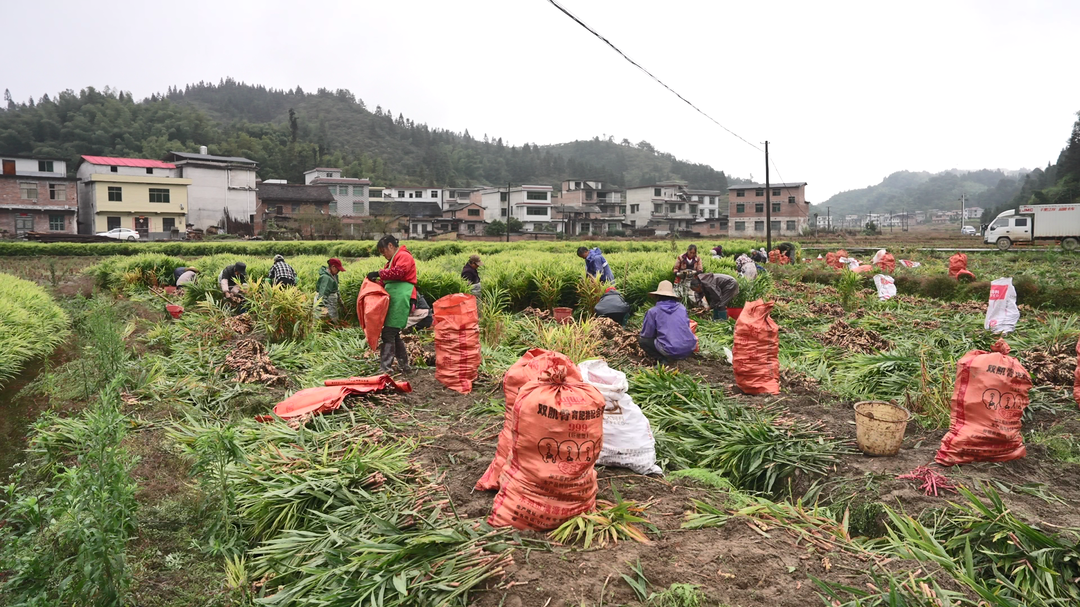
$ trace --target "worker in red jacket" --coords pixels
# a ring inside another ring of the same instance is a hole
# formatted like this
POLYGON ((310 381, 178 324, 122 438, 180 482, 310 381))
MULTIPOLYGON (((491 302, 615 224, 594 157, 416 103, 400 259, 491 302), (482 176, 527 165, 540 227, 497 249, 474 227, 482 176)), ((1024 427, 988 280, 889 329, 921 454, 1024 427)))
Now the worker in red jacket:
POLYGON ((380 339, 380 372, 389 373, 396 355, 401 373, 409 373, 411 370, 405 345, 400 332, 406 327, 416 296, 417 271, 414 258, 404 245, 399 245, 398 239, 391 235, 385 235, 377 243, 378 252, 388 260, 383 269, 367 274, 370 280, 381 282, 390 296, 390 302, 380 339))

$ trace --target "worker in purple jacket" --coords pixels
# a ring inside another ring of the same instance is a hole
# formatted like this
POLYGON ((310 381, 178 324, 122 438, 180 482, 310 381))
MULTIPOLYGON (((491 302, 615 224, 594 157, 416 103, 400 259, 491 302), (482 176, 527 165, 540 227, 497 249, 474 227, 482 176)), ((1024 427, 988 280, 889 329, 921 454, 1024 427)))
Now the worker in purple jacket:
POLYGON ((687 310, 675 295, 672 283, 666 280, 660 282, 656 291, 650 293, 657 301, 656 305, 646 313, 639 337, 639 345, 650 357, 662 364, 687 358, 693 353, 697 346, 697 337, 691 332, 687 310))

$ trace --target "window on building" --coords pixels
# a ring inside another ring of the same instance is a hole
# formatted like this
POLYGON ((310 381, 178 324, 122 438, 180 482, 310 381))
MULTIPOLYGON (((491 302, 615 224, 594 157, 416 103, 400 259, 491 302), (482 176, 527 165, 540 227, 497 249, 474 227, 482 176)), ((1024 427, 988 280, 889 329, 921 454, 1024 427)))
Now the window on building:
POLYGON ((755 203, 755 213, 763 213, 764 211, 764 203, 755 203))
POLYGON ((791 220, 787 220, 789 221, 786 221, 786 229, 789 231, 795 231, 796 229, 796 221, 791 220))
POLYGON ((398 190, 397 198, 405 198, 405 191, 403 190, 398 190))
POLYGON ((436 190, 431 190, 431 197, 435 199, 438 199, 439 195, 439 192, 436 190))
POLYGON ((630 205, 630 213, 638 213, 640 209, 640 205, 638 204, 633 204, 635 205, 630 205))
POLYGON ((480 214, 481 214, 479 209, 468 209, 467 212, 467 216, 476 217, 480 216, 480 214))
POLYGON ((744 213, 745 211, 745 203, 737 203, 736 206, 736 213, 744 213))
POLYGON ((36 200, 38 196, 38 187, 36 182, 22 182, 19 184, 20 190, 20 197, 25 200, 36 200))
POLYGON ((788 198, 788 202, 789 204, 793 204, 797 201, 796 200, 795 196, 789 196, 788 198))
POLYGON ((149 188, 149 202, 154 203, 170 203, 170 192, 168 188, 149 188))
POLYGON ((363 186, 353 186, 353 195, 356 196, 362 196, 364 195, 364 191, 363 186))
POLYGON ((593 192, 591 191, 586 191, 585 194, 585 200, 588 201, 592 201, 593 199, 593 192))
POLYGON ((745 191, 743 190, 736 190, 736 197, 745 197, 745 191))
POLYGON ((684 206, 686 205, 680 203, 677 206, 678 211, 682 212, 684 210, 684 206))
POLYGON ((765 230, 765 222, 763 221, 755 221, 754 224, 754 230, 757 232, 764 232, 765 230))
POLYGON ((506 208, 502 208, 501 207, 500 212, 501 217, 506 217, 507 215, 507 210, 506 208))
POLYGON ((284 213, 284 205, 280 205, 276 207, 276 214, 279 215, 283 215, 284 213))
POLYGON ((500 202, 504 203, 507 202, 508 193, 506 192, 500 192, 500 202))
POLYGON ((755 190, 755 196, 760 197, 764 196, 765 195, 764 190, 764 188, 759 188, 755 190))
POLYGON ((630 220, 630 224, 631 228, 636 228, 636 220, 630 220))
POLYGON ((698 205, 692 204, 690 205, 689 206, 689 212, 692 214, 696 214, 698 205))
POLYGON ((49 214, 49 231, 63 231, 65 228, 65 216, 62 214, 49 214))
POLYGON ((147 167, 146 170, 146 174, 153 175, 153 168, 151 167, 147 167))
POLYGON ((28 232, 34 231, 34 216, 28 213, 21 213, 15 216, 15 226, 16 234, 24 234, 28 232))
POLYGON ((716 210, 714 209, 710 209, 709 212, 709 218, 712 219, 716 217, 716 210))
POLYGON ((781 228, 781 221, 775 220, 771 222, 771 230, 774 232, 779 232, 781 228))
POLYGON ((66 200, 66 184, 49 184, 49 194, 50 200, 66 200))
POLYGON ((526 215, 531 216, 548 216, 548 209, 545 207, 526 207, 526 215))
POLYGON ((772 191, 772 196, 780 196, 781 194, 781 190, 779 189, 774 188, 772 191))
MULTIPOLYGON (((54 172, 54 161, 38 161, 38 172, 47 172, 51 173, 54 172)), ((62 226, 60 229, 63 230, 62 226)), ((62 221, 62 215, 61 218, 62 221)))
POLYGON ((746 227, 746 222, 744 221, 736 221, 734 227, 735 231, 745 231, 746 227))
POLYGON ((330 214, 337 214, 337 204, 336 202, 332 202, 330 203, 329 204, 329 210, 330 214))
POLYGON ((327 172, 325 176, 328 178, 332 178, 333 177, 333 173, 329 172, 327 172))
POLYGON ((625 215, 627 211, 627 207, 624 205, 620 205, 619 208, 619 213, 625 215))
POLYGON ((548 196, 547 192, 529 191, 526 194, 526 200, 543 201, 548 201, 548 196))
POLYGON ((297 204, 292 204, 291 207, 291 212, 294 213, 300 212, 299 211, 300 206, 297 204))
POLYGON ((705 209, 700 209, 699 214, 700 217, 703 218, 705 217, 705 209))
POLYGON ((358 215, 363 215, 365 211, 364 208, 364 202, 360 201, 354 201, 352 204, 352 210, 353 214, 358 215))
POLYGON ((448 197, 451 198, 457 198, 457 191, 453 190, 450 190, 448 194, 448 197))
POLYGON ((709 204, 716 204, 716 196, 710 196, 709 199, 709 204))
POLYGON ((122 202, 122 187, 118 186, 108 186, 107 191, 108 201, 122 202))
POLYGON ((575 184, 575 189, 579 189, 583 186, 582 185, 580 181, 576 181, 575 184))
POLYGON ((663 205, 661 204, 655 204, 653 205, 654 209, 653 212, 657 214, 658 214, 662 213, 663 205))
POLYGON ((619 224, 615 223, 609 223, 607 227, 608 233, 618 231, 621 227, 619 224))
POLYGON ((779 202, 772 202, 771 204, 773 213, 779 213, 781 210, 781 203, 779 202))
POLYGON ((475 224, 471 223, 467 224, 467 231, 471 233, 475 233, 475 224))
POLYGON ((414 197, 418 198, 420 197, 420 193, 418 192, 409 192, 408 197, 409 198, 414 198, 414 197))
POLYGON ((418 224, 414 224, 411 226, 411 230, 413 234, 418 234, 419 230, 419 226, 418 224))
POLYGON ((167 217, 162 219, 162 230, 167 233, 171 232, 176 229, 175 222, 175 218, 167 217))
POLYGON ((107 222, 107 230, 115 229, 121 227, 121 217, 115 217, 111 216, 106 218, 107 222))
POLYGON ((591 227, 592 226, 588 223, 581 223, 579 232, 582 234, 586 234, 590 233, 591 227))
POLYGON ((660 188, 654 188, 654 197, 661 197, 662 195, 662 189, 660 188))
POLYGON ((115 173, 119 172, 118 171, 118 167, 116 166, 110 166, 110 172, 115 173))

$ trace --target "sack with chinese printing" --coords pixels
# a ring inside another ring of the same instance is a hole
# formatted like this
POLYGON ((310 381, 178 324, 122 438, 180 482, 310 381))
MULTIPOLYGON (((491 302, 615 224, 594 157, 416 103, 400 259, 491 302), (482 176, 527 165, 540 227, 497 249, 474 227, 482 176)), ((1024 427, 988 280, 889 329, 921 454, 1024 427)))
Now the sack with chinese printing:
POLYGON ((895 257, 884 249, 880 249, 873 257, 870 265, 883 272, 891 274, 895 270, 896 264, 895 257))
POLYGON ((567 520, 594 508, 597 489, 595 462, 603 446, 603 418, 605 399, 596 388, 585 382, 568 378, 568 368, 557 366, 521 388, 514 405, 514 423, 511 450, 488 523, 497 527, 512 526, 519 529, 548 530, 556 528, 567 520))
POLYGON ((884 301, 896 296, 897 292, 894 278, 883 274, 876 274, 873 278, 876 287, 879 300, 884 301))
POLYGON ((777 324, 769 316, 774 303, 757 300, 746 304, 736 323, 734 331, 733 366, 737 386, 746 394, 779 394, 779 377, 780 373, 778 355, 779 344, 777 324))
POLYGON ((1021 417, 1029 401, 1028 393, 1032 385, 1029 374, 1016 359, 1008 355, 1010 348, 1004 340, 999 339, 992 348, 992 352, 972 350, 958 361, 955 387, 952 399, 951 425, 941 444, 934 461, 947 466, 979 461, 1001 462, 1019 458, 1026 455, 1021 433, 1021 417))
POLYGON ((528 351, 504 374, 503 387, 505 399, 504 426, 499 435, 495 457, 483 475, 474 486, 475 490, 494 490, 499 488, 499 480, 505 466, 511 448, 514 423, 514 405, 520 389, 526 384, 556 366, 567 368, 567 378, 577 381, 582 379, 577 366, 566 356, 557 352, 536 348, 528 351))
POLYGON ((989 301, 985 320, 984 328, 995 333, 1004 333, 1013 332, 1020 317, 1020 313, 1017 306, 1017 294, 1011 278, 1000 278, 992 281, 990 290, 989 301))
POLYGON ((949 258, 949 276, 958 280, 962 278, 969 281, 975 278, 974 274, 967 269, 968 258, 966 254, 958 252, 949 258))
POLYGON ((456 293, 442 297, 433 303, 433 324, 436 355, 436 379, 447 388, 465 394, 471 393, 472 382, 476 380, 481 360, 481 350, 479 333, 477 299, 469 294, 456 293))
POLYGON ((626 468, 639 474, 659 474, 663 471, 656 463, 655 442, 648 419, 627 393, 628 385, 626 374, 611 368, 602 360, 587 360, 578 365, 584 381, 596 387, 605 399, 605 408, 603 416, 603 445, 597 461, 598 465, 626 468))

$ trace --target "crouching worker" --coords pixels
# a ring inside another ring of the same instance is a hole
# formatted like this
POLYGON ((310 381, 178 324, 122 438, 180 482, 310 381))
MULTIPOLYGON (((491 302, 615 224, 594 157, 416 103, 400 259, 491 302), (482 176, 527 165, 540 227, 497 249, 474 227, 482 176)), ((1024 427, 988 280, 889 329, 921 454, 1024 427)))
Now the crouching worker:
POLYGON ((418 332, 421 330, 429 328, 433 325, 433 312, 423 295, 418 292, 417 296, 405 328, 401 334, 409 334, 418 332))
POLYGON ((662 364, 684 359, 690 356, 697 346, 697 338, 690 329, 687 310, 677 299, 671 281, 660 281, 656 291, 650 293, 657 301, 656 305, 646 313, 639 338, 640 347, 652 358, 662 364))
POLYGON ((317 294, 326 307, 327 314, 331 322, 336 323, 340 322, 340 303, 338 273, 345 271, 341 261, 335 257, 327 260, 327 266, 321 267, 319 271, 319 276, 316 287, 317 294))
POLYGON ((739 288, 737 280, 733 277, 725 274, 706 273, 695 276, 691 279, 690 288, 702 301, 706 310, 711 309, 713 320, 724 320, 728 318, 726 309, 728 304, 739 294, 739 288))
POLYGON ((383 269, 366 275, 371 281, 380 281, 390 296, 390 302, 381 335, 380 354, 380 373, 389 373, 396 357, 399 364, 399 372, 410 373, 411 369, 405 344, 401 337, 401 331, 407 326, 413 301, 417 296, 416 286, 417 278, 416 263, 410 252, 393 235, 385 235, 377 243, 378 252, 388 260, 383 269))
POLYGON ((606 317, 624 326, 630 311, 630 307, 620 293, 613 287, 608 287, 597 303, 594 307, 594 313, 599 317, 606 317))

